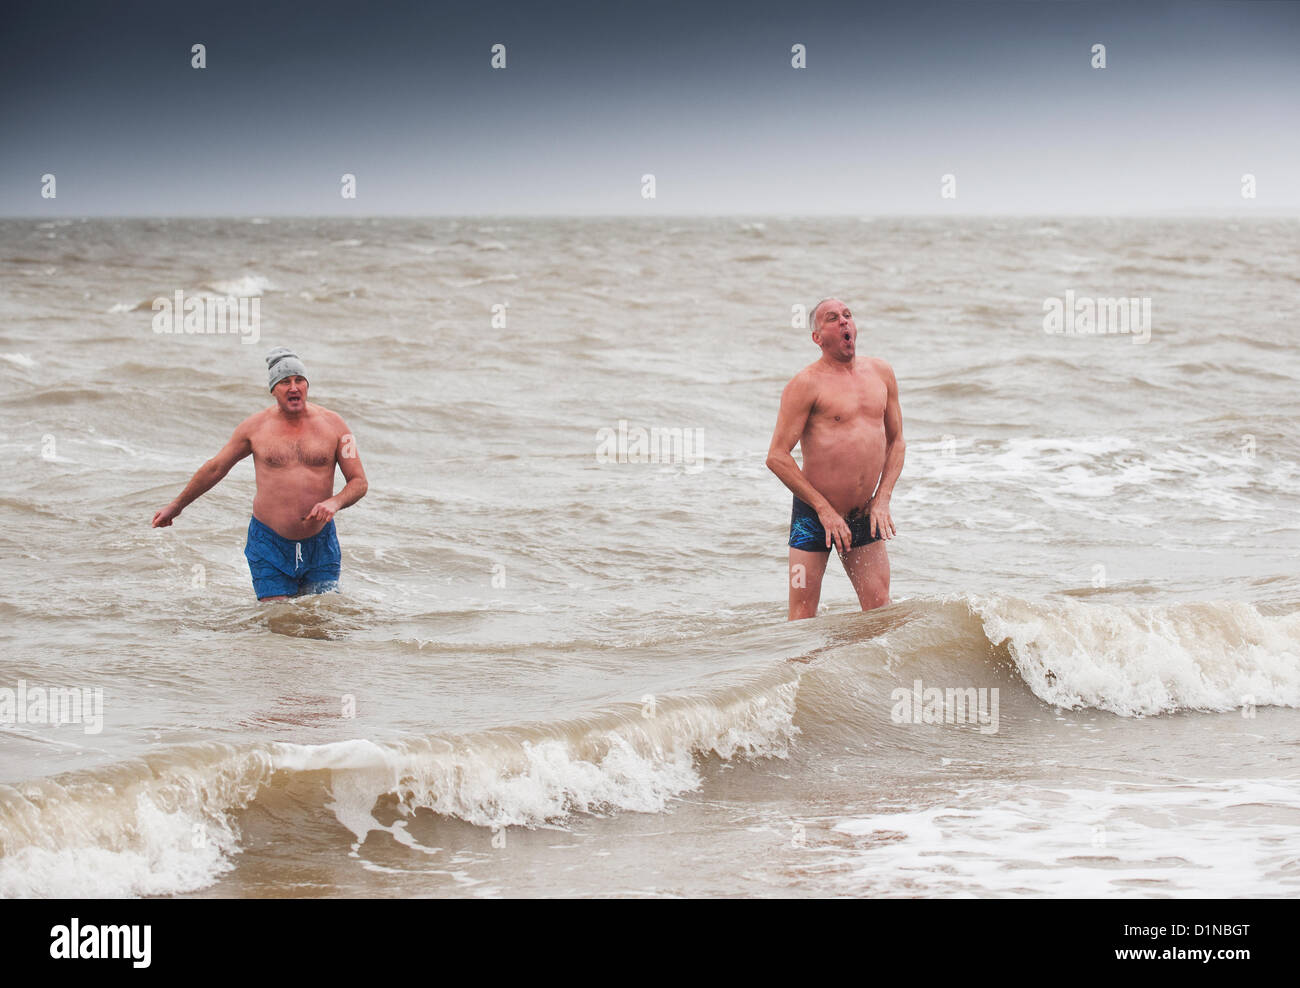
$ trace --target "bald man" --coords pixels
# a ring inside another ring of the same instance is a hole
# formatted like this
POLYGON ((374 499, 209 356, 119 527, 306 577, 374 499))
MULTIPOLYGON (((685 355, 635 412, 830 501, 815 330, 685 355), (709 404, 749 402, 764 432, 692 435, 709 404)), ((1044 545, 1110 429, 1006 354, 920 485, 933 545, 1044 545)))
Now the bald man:
POLYGON ((890 512, 890 498, 903 466, 905 451, 897 384, 893 370, 883 359, 856 355, 857 329, 848 305, 832 297, 816 304, 810 317, 811 339, 821 350, 820 358, 800 371, 785 387, 766 464, 794 495, 789 548, 789 620, 813 617, 817 614, 823 577, 832 545, 837 550, 864 611, 890 604, 890 574, 885 542, 897 533, 890 512), (791 453, 797 442, 802 448, 803 470, 791 453))

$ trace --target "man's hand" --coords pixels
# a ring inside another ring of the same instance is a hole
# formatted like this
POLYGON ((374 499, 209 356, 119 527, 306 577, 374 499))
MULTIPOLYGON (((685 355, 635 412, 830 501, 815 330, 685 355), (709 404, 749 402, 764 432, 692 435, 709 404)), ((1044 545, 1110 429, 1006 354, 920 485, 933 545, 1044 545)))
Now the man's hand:
POLYGON ((845 519, 829 506, 825 510, 818 513, 819 520, 825 530, 827 549, 831 548, 833 544, 842 553, 848 551, 852 545, 852 533, 845 519))
POLYGON ((181 514, 182 509, 174 501, 162 509, 156 512, 152 520, 152 527, 168 527, 172 525, 173 520, 181 514))
POLYGON ((896 535, 896 529, 889 510, 890 504, 889 496, 877 497, 871 499, 868 506, 869 520, 869 534, 873 537, 878 537, 888 540, 896 535))
POLYGON ((304 521, 311 520, 317 520, 327 524, 333 517, 339 509, 337 502, 333 497, 314 505, 310 512, 303 519, 304 521))

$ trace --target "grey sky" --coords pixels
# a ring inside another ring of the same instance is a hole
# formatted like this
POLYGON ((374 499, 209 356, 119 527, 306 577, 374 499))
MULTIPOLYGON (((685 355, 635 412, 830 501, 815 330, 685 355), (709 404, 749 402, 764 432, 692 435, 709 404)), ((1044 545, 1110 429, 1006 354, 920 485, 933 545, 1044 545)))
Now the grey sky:
POLYGON ((0 86, 0 215, 717 214, 1293 212, 1300 206, 1300 5, 1283 3, 928 3, 889 5, 805 3, 570 5, 315 4, 282 6, 236 3, 18 4, 5 34, 0 86), (206 44, 208 68, 190 68, 190 46, 206 44), (357 176, 357 199, 340 197, 342 174, 357 176), (492 70, 490 48, 505 43, 508 67, 492 70), (807 69, 790 67, 794 43, 807 45, 807 69), (41 198, 41 175, 56 175, 57 199, 41 198), (1090 67, 1092 44, 1105 44, 1107 68, 1090 67), (1244 173, 1256 175, 1258 198, 1240 196, 1244 173), (940 198, 944 174, 955 175, 957 198, 940 198), (655 175, 656 198, 641 197, 641 176, 655 175))

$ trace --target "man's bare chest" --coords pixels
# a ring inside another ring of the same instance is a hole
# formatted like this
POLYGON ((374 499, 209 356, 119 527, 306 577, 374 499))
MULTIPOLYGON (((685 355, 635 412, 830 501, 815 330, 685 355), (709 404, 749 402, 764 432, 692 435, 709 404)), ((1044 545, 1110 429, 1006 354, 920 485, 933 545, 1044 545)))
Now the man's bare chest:
POLYGON ((331 437, 319 434, 291 435, 268 434, 255 437, 252 444, 256 461, 272 468, 299 466, 322 468, 332 466, 335 458, 335 443, 331 437))
POLYGON ((883 382, 877 377, 864 375, 850 381, 819 389, 809 418, 820 424, 830 426, 849 424, 878 424, 882 423, 887 400, 887 390, 883 382))

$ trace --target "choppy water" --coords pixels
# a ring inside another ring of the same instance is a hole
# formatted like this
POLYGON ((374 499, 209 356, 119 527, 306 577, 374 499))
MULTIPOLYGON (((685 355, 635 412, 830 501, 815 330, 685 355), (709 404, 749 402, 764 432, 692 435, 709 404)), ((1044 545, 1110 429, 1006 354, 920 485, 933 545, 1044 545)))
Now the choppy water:
POLYGON ((0 722, 0 895, 418 895, 1295 895, 1300 872, 1294 834, 1300 819, 1300 520, 1296 327, 1300 240, 1297 221, 1011 220, 293 220, 0 222, 0 440, 9 466, 0 489, 0 687, 103 689, 103 727, 0 722), (894 499, 893 607, 863 616, 834 560, 817 621, 784 622, 789 496, 763 465, 781 386, 817 353, 790 310, 834 292, 856 308, 860 351, 889 359, 899 379, 908 454, 894 499), (255 603, 241 549, 254 486, 248 460, 164 531, 148 522, 243 418, 266 403, 262 352, 279 343, 298 347, 311 373, 311 399, 342 414, 358 438, 371 493, 339 516, 344 593, 268 606, 255 603), (257 296, 260 337, 154 333, 151 300, 179 291, 257 296), (1074 295, 1151 299, 1150 338, 1047 334, 1045 299, 1074 295), (626 427, 694 430, 699 444, 675 463, 602 462, 601 435, 626 427), (998 702, 960 723, 911 723, 904 699, 938 687, 998 702))

